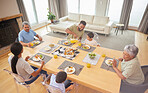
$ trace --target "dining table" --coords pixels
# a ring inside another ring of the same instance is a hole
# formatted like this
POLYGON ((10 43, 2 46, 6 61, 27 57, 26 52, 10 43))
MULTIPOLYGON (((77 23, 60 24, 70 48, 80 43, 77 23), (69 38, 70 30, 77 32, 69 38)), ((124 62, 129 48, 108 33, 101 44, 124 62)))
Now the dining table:
MULTIPOLYGON (((52 36, 51 36, 46 35, 42 36, 44 42, 33 48, 27 47, 23 47, 23 52, 22 57, 24 58, 27 56, 32 56, 36 54, 37 53, 41 53, 44 55, 50 56, 52 58, 44 65, 43 70, 44 70, 50 73, 55 73, 60 71, 62 70, 57 68, 65 61, 68 61, 84 66, 79 75, 69 74, 68 74, 67 78, 78 84, 80 84, 95 90, 104 93, 119 93, 120 91, 120 86, 121 80, 116 73, 117 72, 110 71, 107 69, 100 68, 106 56, 107 57, 118 59, 120 57, 122 57, 122 51, 115 50, 107 48, 94 46, 91 46, 96 48, 93 51, 93 53, 100 55, 100 57, 96 65, 91 65, 90 69, 89 67, 88 69, 87 64, 86 62, 83 62, 83 60, 87 55, 89 52, 79 49, 78 50, 80 53, 73 59, 72 60, 59 56, 56 58, 54 58, 53 52, 60 47, 64 47, 66 48, 70 46, 65 46, 57 43, 61 40, 64 40, 61 38, 54 37, 52 36), (43 48, 51 43, 60 45, 57 48, 50 53, 46 53, 39 51, 43 48), (103 55, 105 56, 102 56, 103 55)), ((29 64, 36 67, 40 67, 41 65, 41 63, 39 62, 35 62, 31 60, 28 60, 29 64)), ((75 48, 75 49, 79 46, 79 42, 78 42, 69 47, 75 48)), ((119 61, 118 68, 120 71, 121 69, 121 65, 119 61)))

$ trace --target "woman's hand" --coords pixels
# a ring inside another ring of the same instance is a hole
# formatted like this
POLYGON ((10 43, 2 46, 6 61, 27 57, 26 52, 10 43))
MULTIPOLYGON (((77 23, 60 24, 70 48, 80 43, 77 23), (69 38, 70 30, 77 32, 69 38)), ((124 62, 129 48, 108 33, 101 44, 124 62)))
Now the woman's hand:
POLYGON ((27 56, 25 59, 25 61, 29 61, 28 60, 30 57, 31 56, 27 56))

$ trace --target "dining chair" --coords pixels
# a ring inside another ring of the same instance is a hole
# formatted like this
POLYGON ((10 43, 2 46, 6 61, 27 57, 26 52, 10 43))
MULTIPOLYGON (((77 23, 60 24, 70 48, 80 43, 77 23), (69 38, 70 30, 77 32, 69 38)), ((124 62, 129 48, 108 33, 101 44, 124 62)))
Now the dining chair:
POLYGON ((3 69, 3 70, 11 75, 14 79, 15 85, 16 85, 17 93, 19 93, 19 90, 17 84, 21 85, 26 87, 28 91, 28 93, 30 93, 30 86, 29 85, 25 83, 25 79, 20 75, 14 73, 6 69, 3 69))
POLYGON ((58 88, 47 84, 46 82, 50 79, 52 74, 49 74, 47 78, 44 78, 46 79, 42 82, 41 82, 43 86, 44 86, 47 91, 45 92, 50 93, 62 93, 62 91, 58 88))
POLYGON ((144 93, 148 88, 148 65, 144 65, 146 66, 141 66, 141 68, 144 74, 145 78, 145 80, 143 84, 137 85, 130 84, 126 82, 121 81, 120 92, 121 93, 144 93))

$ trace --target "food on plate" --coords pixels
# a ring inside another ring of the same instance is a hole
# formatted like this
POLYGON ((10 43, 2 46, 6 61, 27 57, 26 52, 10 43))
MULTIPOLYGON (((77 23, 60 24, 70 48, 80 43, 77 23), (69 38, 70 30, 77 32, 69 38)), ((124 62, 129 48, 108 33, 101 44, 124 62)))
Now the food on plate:
POLYGON ((87 50, 91 48, 90 47, 89 45, 85 45, 83 46, 82 47, 82 48, 87 50))
POLYGON ((40 44, 40 41, 34 41, 33 43, 36 45, 40 44))
POLYGON ((92 59, 94 59, 96 55, 95 53, 89 53, 89 57, 92 59))
POLYGON ((49 44, 49 47, 54 47, 56 45, 52 44, 49 44))
POLYGON ((43 55, 35 55, 35 58, 38 58, 38 56, 41 60, 43 57, 43 55))
POLYGON ((32 46, 35 44, 31 43, 29 44, 32 46))
POLYGON ((81 47, 82 44, 80 43, 77 45, 81 47))
POLYGON ((73 72, 74 68, 75 67, 70 66, 67 68, 67 72, 73 72))
POLYGON ((65 55, 74 55, 74 49, 72 48, 66 48, 64 54, 65 55))
POLYGON ((72 43, 70 41, 66 41, 65 40, 64 45, 70 45, 72 43))
POLYGON ((112 63, 113 59, 108 59, 105 61, 107 65, 112 66, 113 62, 112 63))

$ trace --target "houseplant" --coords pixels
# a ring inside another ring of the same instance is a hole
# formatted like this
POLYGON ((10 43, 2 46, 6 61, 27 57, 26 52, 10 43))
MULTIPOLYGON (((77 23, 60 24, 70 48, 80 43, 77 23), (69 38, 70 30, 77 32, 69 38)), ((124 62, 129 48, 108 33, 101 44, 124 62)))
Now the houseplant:
MULTIPOLYGON (((52 12, 48 11, 47 17, 48 15, 48 20, 51 20, 51 23, 53 23, 53 21, 55 18, 56 17, 52 12)), ((49 9, 48 8, 48 10, 49 10, 49 9)))

